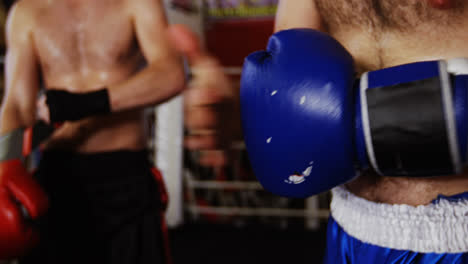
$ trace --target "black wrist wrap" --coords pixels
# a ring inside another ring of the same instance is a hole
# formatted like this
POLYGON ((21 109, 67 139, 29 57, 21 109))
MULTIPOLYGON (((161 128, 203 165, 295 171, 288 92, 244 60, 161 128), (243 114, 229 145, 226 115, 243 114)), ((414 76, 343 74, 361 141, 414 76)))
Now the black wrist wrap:
POLYGON ((76 121, 90 116, 106 114, 111 112, 109 97, 107 89, 101 89, 96 91, 85 93, 72 93, 62 90, 48 90, 46 93, 46 102, 49 108, 50 116, 50 121, 54 123, 68 121, 76 121))
POLYGON ((464 165, 466 148, 466 118, 467 113, 466 88, 465 83, 461 81, 462 76, 452 75, 448 70, 448 61, 425 61, 396 66, 364 74, 361 80, 361 91, 363 120, 368 158, 373 168, 381 175, 390 176, 421 177, 447 175, 452 175, 461 172, 464 165))
POLYGON ((419 176, 453 174, 454 170, 449 149, 449 144, 440 84, 438 77, 409 83, 367 90, 367 94, 369 106, 369 121, 375 155, 381 172, 386 175, 403 176, 419 176))

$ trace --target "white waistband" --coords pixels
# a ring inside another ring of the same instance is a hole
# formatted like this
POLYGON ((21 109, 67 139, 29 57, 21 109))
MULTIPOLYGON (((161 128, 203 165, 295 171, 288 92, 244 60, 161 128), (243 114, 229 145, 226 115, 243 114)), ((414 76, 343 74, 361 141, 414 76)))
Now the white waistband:
POLYGON ((468 252, 468 200, 452 201, 442 199, 436 203, 422 206, 396 205, 385 204, 372 202, 356 196, 348 191, 343 187, 337 187, 332 190, 333 196, 331 204, 331 213, 336 222, 351 236, 366 243, 388 248, 426 253, 432 252, 437 253, 453 253, 468 252))

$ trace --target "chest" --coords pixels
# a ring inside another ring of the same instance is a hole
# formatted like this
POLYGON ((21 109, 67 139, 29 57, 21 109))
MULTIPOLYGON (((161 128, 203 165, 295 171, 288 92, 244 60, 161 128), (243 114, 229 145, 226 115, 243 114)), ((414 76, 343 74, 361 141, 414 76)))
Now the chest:
POLYGON ((429 24, 435 27, 447 26, 454 20, 459 19, 463 13, 467 3, 463 0, 454 0, 451 8, 443 9, 438 8, 431 4, 431 1, 425 0, 335 0, 331 1, 327 0, 314 0, 318 9, 325 21, 332 30, 342 27, 348 26, 366 28, 378 32, 393 30, 398 31, 410 31, 417 27, 429 24))
POLYGON ((126 56, 132 45, 135 45, 135 38, 131 18, 122 0, 81 1, 71 0, 69 1, 57 1, 52 5, 43 7, 37 14, 35 21, 35 28, 33 33, 35 45, 40 58, 42 62, 47 62, 55 59, 77 63, 96 61, 103 63, 109 62, 113 63, 118 60, 126 56))

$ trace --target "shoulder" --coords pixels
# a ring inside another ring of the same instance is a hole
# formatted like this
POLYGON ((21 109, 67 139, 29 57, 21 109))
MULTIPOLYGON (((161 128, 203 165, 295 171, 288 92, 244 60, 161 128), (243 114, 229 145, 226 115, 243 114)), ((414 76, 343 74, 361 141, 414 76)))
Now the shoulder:
POLYGON ((42 0, 35 1, 31 0, 19 0, 11 7, 8 13, 6 27, 7 25, 7 35, 9 30, 14 30, 15 34, 31 30, 33 27, 34 18, 37 12, 40 7, 42 0))
POLYGON ((164 8, 164 1, 162 0, 123 0, 125 1, 128 8, 133 11, 138 12, 150 11, 151 10, 158 9, 163 10, 164 8))
POLYGON ((306 0, 297 0, 293 1, 285 0, 280 0, 279 3, 275 21, 275 31, 278 31, 293 28, 311 28, 319 30, 324 30, 322 18, 318 11, 318 9, 316 5, 316 1, 306 0))
POLYGON ((9 14, 12 13, 23 15, 31 15, 35 13, 41 9, 47 6, 47 3, 52 4, 54 3, 52 1, 36 0, 19 0, 14 3, 10 9, 9 14))

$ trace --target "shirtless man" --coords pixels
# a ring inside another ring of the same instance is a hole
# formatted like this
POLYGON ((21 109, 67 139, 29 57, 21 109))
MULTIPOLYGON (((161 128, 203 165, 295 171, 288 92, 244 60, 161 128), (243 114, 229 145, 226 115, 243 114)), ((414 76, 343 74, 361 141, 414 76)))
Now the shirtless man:
POLYGON ((167 25, 161 0, 20 0, 14 5, 9 14, 7 26, 6 93, 2 104, 0 133, 4 134, 15 129, 33 125, 36 119, 36 99, 42 83, 47 90, 60 90, 78 93, 85 93, 101 90, 105 87, 111 113, 65 123, 56 131, 48 142, 36 175, 49 196, 50 209, 41 226, 41 243, 30 255, 23 258, 20 263, 164 263, 160 224, 160 203, 157 188, 145 150, 146 144, 142 110, 144 106, 160 103, 180 93, 184 87, 184 72, 178 53, 173 49, 166 34, 167 25))
MULTIPOLYGON (((466 215, 461 217, 456 214, 457 209, 468 201, 468 178, 466 174, 425 178, 402 178, 384 177, 368 172, 345 185, 334 189, 328 232, 326 263, 467 263, 468 255, 461 253, 468 251, 467 226, 466 215), (430 237, 425 244, 410 243, 422 237, 430 237), (428 223, 438 227, 430 230, 423 228, 428 223), (348 216, 357 214, 359 219, 348 216), (440 212, 441 220, 435 219, 440 212), (437 244, 437 251, 432 245, 437 244)), ((468 52, 466 28, 468 24, 468 2, 461 0, 380 0, 376 1, 364 0, 302 0, 292 1, 282 0, 277 13, 276 31, 292 28, 312 28, 328 33, 340 42, 352 55, 359 75, 365 72, 413 62, 468 57, 468 52)))

